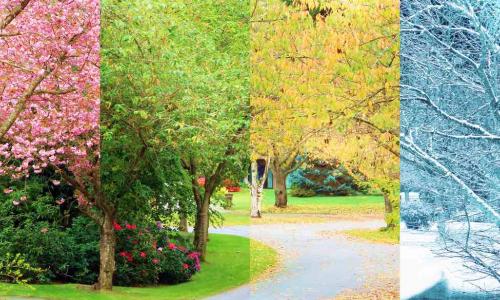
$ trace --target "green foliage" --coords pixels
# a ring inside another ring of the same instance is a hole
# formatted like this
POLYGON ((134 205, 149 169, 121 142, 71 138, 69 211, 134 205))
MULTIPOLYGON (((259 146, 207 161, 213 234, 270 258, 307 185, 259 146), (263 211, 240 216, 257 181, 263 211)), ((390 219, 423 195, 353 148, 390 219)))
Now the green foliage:
POLYGON ((291 195, 295 197, 312 197, 316 195, 316 193, 314 190, 306 188, 298 187, 300 186, 294 185, 296 186, 292 186, 292 188, 290 192, 291 195))
POLYGON ((176 83, 178 76, 172 71, 171 66, 177 64, 172 59, 172 52, 167 46, 176 27, 167 16, 171 11, 164 2, 156 1, 141 1, 129 2, 109 0, 102 3, 103 15, 101 46, 102 50, 101 81, 102 98, 101 103, 101 177, 103 193, 109 202, 118 207, 119 216, 127 216, 127 220, 142 219, 146 214, 151 221, 171 215, 173 211, 189 214, 194 213, 189 179, 183 170, 172 140, 172 130, 175 126, 176 113, 178 106, 174 100, 180 90, 176 83))
POLYGON ((21 284, 25 284, 40 273, 43 271, 39 268, 32 267, 19 253, 12 255, 11 253, 7 253, 0 257, 0 282, 4 282, 21 284))
POLYGON ((167 221, 165 217, 178 213, 191 216, 195 211, 191 193, 191 177, 186 177, 179 159, 193 160, 197 167, 193 177, 210 177, 219 164, 224 164, 217 181, 227 178, 240 178, 245 171, 246 131, 248 127, 248 42, 247 3, 232 0, 222 6, 216 1, 149 1, 143 0, 130 2, 114 0, 107 0, 102 2, 102 103, 101 107, 102 159, 101 168, 104 193, 119 206, 119 211, 129 219, 131 212, 137 220, 151 208, 157 218, 167 221))
POLYGON ((35 274, 29 280, 40 282, 47 282, 55 280, 85 283, 93 283, 96 279, 97 264, 99 259, 97 243, 98 239, 97 227, 84 217, 79 217, 71 187, 59 183, 55 185, 51 178, 56 178, 54 173, 47 171, 37 176, 33 176, 21 183, 5 182, 16 191, 8 195, 7 201, 0 201, 0 257, 10 253, 21 253, 26 262, 35 267, 44 270, 35 274), (21 194, 26 196, 25 200, 18 199, 21 194))

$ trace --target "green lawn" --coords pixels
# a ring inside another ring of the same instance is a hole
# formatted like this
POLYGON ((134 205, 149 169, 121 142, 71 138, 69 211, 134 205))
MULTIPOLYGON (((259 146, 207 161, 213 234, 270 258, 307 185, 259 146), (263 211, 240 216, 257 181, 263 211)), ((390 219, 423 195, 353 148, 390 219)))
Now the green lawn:
POLYGON ((244 284, 255 278, 276 263, 277 254, 273 249, 258 242, 242 237, 218 234, 211 234, 208 246, 207 262, 203 263, 201 272, 195 275, 190 282, 177 285, 138 288, 120 287, 115 287, 112 292, 94 292, 87 286, 71 284, 33 285, 31 287, 8 284, 0 284, 0 295, 7 296, 21 296, 42 297, 48 299, 109 300, 144 300, 153 299, 157 300, 166 299, 200 299, 244 284))
MULTIPOLYGON (((319 196, 302 198, 298 197, 288 196, 288 207, 284 209, 274 207, 274 191, 270 189, 264 190, 263 208, 263 214, 299 214, 324 214, 340 216, 383 216, 384 210, 384 201, 382 196, 378 195, 335 196, 319 196)), ((233 207, 230 212, 224 214, 226 219, 224 225, 248 225, 251 221, 249 217, 250 195, 248 189, 243 189, 240 192, 234 193, 233 202, 233 207)), ((280 221, 293 221, 293 218, 288 218, 280 221)), ((301 217, 300 220, 307 221, 307 217, 301 217)), ((322 221, 316 217, 315 220, 309 220, 312 222, 316 220, 322 221)))

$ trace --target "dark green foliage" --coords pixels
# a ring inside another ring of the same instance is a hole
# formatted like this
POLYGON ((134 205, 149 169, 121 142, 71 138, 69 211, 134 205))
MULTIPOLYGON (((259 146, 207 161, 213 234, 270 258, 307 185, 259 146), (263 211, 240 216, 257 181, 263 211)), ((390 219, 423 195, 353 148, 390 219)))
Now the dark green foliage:
POLYGON ((365 193, 366 189, 355 182, 354 178, 349 173, 342 165, 335 161, 330 162, 320 161, 313 161, 306 167, 290 174, 290 180, 292 184, 292 195, 300 197, 309 197, 317 194, 328 195, 350 195, 358 193, 365 193))
POLYGON ((165 284, 172 284, 184 282, 188 281, 198 270, 196 266, 196 262, 194 258, 189 258, 186 253, 182 251, 177 249, 172 250, 168 249, 164 251, 160 265, 161 270, 159 274, 158 282, 165 284))
POLYGON ((39 282, 62 281, 89 283, 95 283, 98 258, 97 242, 98 238, 96 226, 83 217, 78 217, 78 211, 75 200, 72 196, 71 187, 58 184, 54 185, 50 178, 54 178, 54 173, 47 172, 38 176, 34 176, 18 185, 6 180, 3 184, 8 185, 13 188, 14 192, 6 196, 7 200, 0 202, 0 256, 4 256, 8 253, 20 253, 29 265, 43 269, 41 273, 37 274, 30 280, 39 282), (26 200, 19 200, 21 195, 26 195, 26 200), (58 205, 55 201, 60 201, 58 205))
MULTIPOLYGON (((73 197, 71 188, 62 184, 53 185, 54 174, 48 173, 33 177, 19 185, 5 179, 2 183, 2 198, 0 203, 0 257, 19 254, 29 268, 21 275, 28 282, 48 283, 53 282, 69 282, 87 284, 93 284, 97 281, 99 266, 99 231, 97 225, 79 213, 76 201, 73 197), (7 194, 3 193, 5 187, 13 188, 14 192, 7 194), (18 201, 21 195, 27 195, 27 200, 18 201), (36 267, 42 270, 36 272, 36 267)), ((123 230, 118 230, 117 259, 117 271, 115 275, 115 284, 130 286, 154 284, 160 282, 178 283, 188 280, 196 270, 196 260, 188 257, 191 253, 187 247, 191 243, 189 238, 178 233, 173 233, 169 236, 168 231, 161 229, 162 225, 159 223, 146 229, 128 229, 124 223, 123 230), (129 248, 135 263, 128 262, 119 253, 129 248), (175 251, 160 252, 156 249, 162 245, 166 250, 173 241, 177 247, 175 251), (146 256, 142 257, 140 252, 145 252, 146 256), (184 264, 188 264, 188 268, 184 268, 184 264)), ((147 219, 153 219, 155 215, 162 215, 169 210, 158 207, 168 202, 168 197, 177 197, 184 192, 180 187, 174 185, 165 187, 163 197, 167 198, 163 203, 161 199, 151 205, 151 209, 142 220, 141 224, 147 223, 147 219), (172 187, 167 192, 167 187, 172 187)), ((139 218, 134 214, 129 214, 131 220, 139 218)), ((185 180, 181 177, 171 177, 180 181, 185 180)), ((146 176, 144 180, 150 181, 152 177, 146 176)), ((152 169, 147 172, 160 174, 152 169)))

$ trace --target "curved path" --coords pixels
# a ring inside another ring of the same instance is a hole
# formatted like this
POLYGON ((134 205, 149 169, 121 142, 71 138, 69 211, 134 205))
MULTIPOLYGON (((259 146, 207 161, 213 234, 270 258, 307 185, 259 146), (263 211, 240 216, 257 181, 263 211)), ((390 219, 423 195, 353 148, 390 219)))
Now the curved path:
POLYGON ((374 277, 382 277, 392 274, 398 274, 399 266, 399 246, 369 243, 350 239, 338 234, 334 231, 362 228, 368 228, 375 229, 384 226, 384 221, 370 221, 343 221, 323 223, 303 224, 267 224, 247 226, 238 226, 215 229, 211 232, 246 236, 269 245, 278 250, 282 261, 281 268, 276 272, 261 280, 209 298, 218 300, 233 299, 332 299, 340 293, 348 290, 362 288, 367 281, 373 281, 374 277))

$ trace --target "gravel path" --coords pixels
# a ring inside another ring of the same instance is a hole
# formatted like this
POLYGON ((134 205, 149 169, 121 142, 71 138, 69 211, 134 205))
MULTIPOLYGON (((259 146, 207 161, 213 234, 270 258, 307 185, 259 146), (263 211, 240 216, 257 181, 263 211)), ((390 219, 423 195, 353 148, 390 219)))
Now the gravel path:
POLYGON ((281 270, 264 279, 209 298, 218 300, 233 299, 303 299, 311 300, 322 299, 332 299, 341 292, 346 290, 362 288, 366 282, 374 277, 392 273, 397 275, 399 268, 399 246, 368 243, 350 239, 335 233, 335 231, 360 228, 368 228, 375 229, 384 226, 384 221, 340 221, 336 222, 309 224, 267 224, 247 226, 236 226, 213 230, 212 232, 246 236, 269 245, 278 250, 282 261, 281 270))

